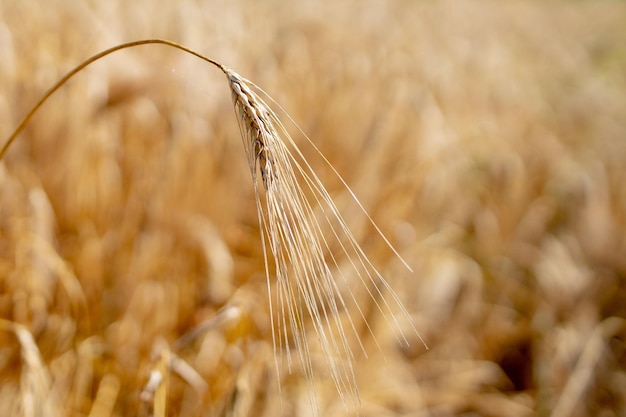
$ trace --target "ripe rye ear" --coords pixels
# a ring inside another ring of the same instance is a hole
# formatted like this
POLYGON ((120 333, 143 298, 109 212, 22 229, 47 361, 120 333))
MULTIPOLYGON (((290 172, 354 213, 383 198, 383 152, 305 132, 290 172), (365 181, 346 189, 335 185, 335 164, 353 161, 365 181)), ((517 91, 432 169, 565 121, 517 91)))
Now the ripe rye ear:
MULTIPOLYGON (((304 330, 306 318, 310 319, 318 342, 339 395, 349 413, 358 413, 360 401, 353 364, 355 356, 350 343, 350 332, 363 350, 353 319, 348 317, 346 326, 339 312, 352 309, 357 312, 376 340, 357 299, 349 285, 339 285, 346 277, 330 247, 331 241, 337 243, 360 282, 389 326, 394 327, 401 343, 408 343, 396 315, 396 309, 411 323, 411 318, 397 295, 369 259, 348 227, 335 203, 274 111, 264 98, 280 108, 264 91, 229 68, 182 45, 167 40, 151 39, 121 44, 93 56, 75 67, 50 88, 27 114, 0 150, 0 159, 44 102, 71 78, 90 64, 116 51, 146 44, 161 44, 184 51, 214 65, 226 75, 253 181, 262 240, 268 290, 276 286, 278 300, 270 303, 275 363, 278 371, 281 359, 285 357, 290 371, 296 361, 308 380, 313 394, 314 373, 309 339, 304 330), (314 212, 314 207, 321 211, 322 225, 314 212), (273 258, 274 267, 270 270, 270 253, 273 258)), ((381 237, 408 269, 408 265, 393 248, 373 221, 350 188, 310 139, 302 134, 335 173, 381 237)), ((312 407, 318 409, 314 394, 311 398, 312 407)))

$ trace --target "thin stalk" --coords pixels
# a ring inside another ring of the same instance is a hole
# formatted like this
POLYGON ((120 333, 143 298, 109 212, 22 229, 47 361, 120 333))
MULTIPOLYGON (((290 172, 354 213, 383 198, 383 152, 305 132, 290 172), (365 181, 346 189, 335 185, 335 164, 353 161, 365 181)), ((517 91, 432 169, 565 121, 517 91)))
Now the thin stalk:
POLYGON ((0 152, 0 160, 2 159, 15 139, 24 129, 34 115, 43 104, 59 89, 65 84, 75 75, 91 64, 108 55, 121 50, 137 46, 151 44, 161 44, 176 48, 199 58, 217 67, 226 74, 228 70, 228 68, 214 60, 203 55, 180 44, 168 40, 160 39, 147 39, 120 44, 92 56, 81 63, 71 70, 51 87, 45 93, 20 122, 4 144, 0 152))

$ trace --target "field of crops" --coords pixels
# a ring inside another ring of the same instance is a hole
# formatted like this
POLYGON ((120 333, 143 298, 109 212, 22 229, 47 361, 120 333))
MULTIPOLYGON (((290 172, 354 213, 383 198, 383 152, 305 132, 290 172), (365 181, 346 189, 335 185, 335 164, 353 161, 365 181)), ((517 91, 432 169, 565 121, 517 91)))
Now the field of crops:
MULTIPOLYGON (((311 301, 297 291, 284 299, 273 258, 266 267, 263 240, 274 231, 260 227, 256 201, 267 193, 258 174, 256 195, 228 82, 219 69, 189 54, 164 45, 143 45, 113 53, 78 73, 40 108, 0 161, 0 411, 10 416, 361 416, 626 417, 626 3, 617 0, 573 1, 492 0, 388 1, 381 0, 299 1, 208 0, 124 1, 0 1, 0 145, 4 142, 46 90, 85 58, 122 42, 153 38, 171 39, 222 63, 260 87, 321 180, 360 247, 393 290, 376 277, 364 280, 345 236, 331 236, 321 247, 337 292, 349 302, 329 312, 328 343, 342 345, 328 352, 313 319, 335 301, 327 298, 310 311, 311 301), (346 386, 336 382, 330 362, 349 370, 346 386), (352 191, 380 230, 381 235, 353 198, 352 191), (295 327, 282 320, 296 314, 295 327)), ((328 212, 305 187, 311 211, 307 218, 329 231, 328 212)), ((315 244, 303 237, 304 252, 315 244)))

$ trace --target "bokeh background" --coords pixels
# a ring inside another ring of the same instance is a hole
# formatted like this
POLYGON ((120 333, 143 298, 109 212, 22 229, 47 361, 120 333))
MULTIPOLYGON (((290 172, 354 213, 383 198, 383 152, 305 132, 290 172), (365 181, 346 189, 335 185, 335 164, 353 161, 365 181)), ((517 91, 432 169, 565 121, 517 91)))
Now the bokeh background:
MULTIPOLYGON (((369 212, 414 270, 405 269, 350 201, 349 193, 309 148, 306 155, 350 221, 357 238, 402 299, 429 350, 409 331, 411 347, 403 346, 364 293, 359 300, 380 345, 361 325, 367 358, 357 350, 356 371, 364 416, 626 416, 626 3, 619 1, 384 1, 380 0, 300 1, 21 1, 0 2, 0 138, 6 138, 46 89, 86 57, 121 42, 156 37, 180 42, 235 69, 268 92, 315 142, 357 194, 369 212)), ((157 402, 166 397, 169 416, 312 416, 306 379, 283 363, 275 369, 263 260, 253 190, 226 81, 220 72, 195 58, 164 46, 144 46, 114 54, 87 68, 60 91, 36 114, 0 165, 0 410, 11 416, 146 416, 163 412, 157 402), (153 379, 169 363, 171 369, 167 386, 153 379)), ((319 357, 313 354, 320 416, 346 415, 343 405, 319 357)))

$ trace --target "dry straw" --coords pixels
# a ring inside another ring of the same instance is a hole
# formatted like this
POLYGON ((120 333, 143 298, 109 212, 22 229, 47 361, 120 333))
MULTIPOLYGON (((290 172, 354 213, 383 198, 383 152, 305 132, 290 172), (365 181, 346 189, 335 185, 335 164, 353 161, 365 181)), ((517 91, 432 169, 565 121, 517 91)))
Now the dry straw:
MULTIPOLYGON (((116 51, 146 44, 162 44, 182 50, 218 67, 227 77, 245 149, 253 179, 264 253, 268 289, 275 285, 277 290, 277 305, 270 304, 272 320, 277 317, 272 333, 277 368, 281 357, 285 357, 290 370, 298 362, 312 389, 314 380, 310 341, 305 329, 306 320, 310 319, 331 376, 345 406, 358 412, 360 401, 353 367, 354 355, 350 341, 350 331, 360 345, 358 332, 352 319, 342 320, 342 311, 354 309, 376 339, 354 294, 347 283, 347 279, 330 247, 331 240, 337 244, 389 326, 395 327, 401 343, 408 343, 396 316, 398 311, 411 321, 401 302, 387 282, 371 262, 351 232, 333 200, 265 98, 280 108, 264 91, 229 68, 186 47, 166 40, 155 39, 127 43, 116 46, 91 57, 73 69, 48 90, 21 122, 0 151, 0 159, 4 156, 8 148, 42 104, 72 77, 90 64, 116 51)), ((354 194, 328 161, 321 156, 338 177, 383 239, 400 259, 399 255, 367 214, 354 194)), ((303 134, 306 139, 319 154, 318 148, 303 134)), ((312 407, 318 406, 312 396, 312 407)))

